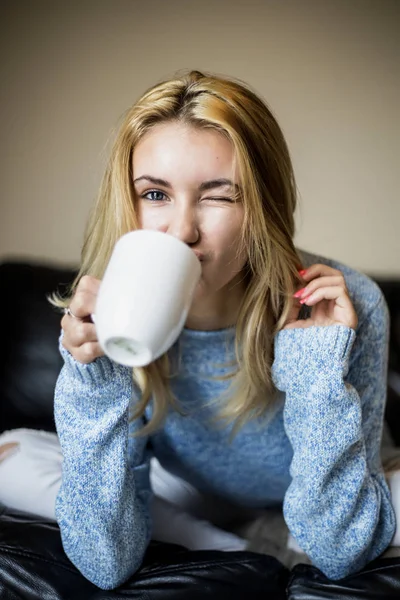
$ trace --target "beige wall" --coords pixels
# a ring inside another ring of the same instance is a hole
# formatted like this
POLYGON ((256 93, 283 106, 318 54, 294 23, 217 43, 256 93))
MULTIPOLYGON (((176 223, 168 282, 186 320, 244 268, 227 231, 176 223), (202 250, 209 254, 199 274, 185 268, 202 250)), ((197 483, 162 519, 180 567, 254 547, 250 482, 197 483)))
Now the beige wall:
POLYGON ((400 203, 397 184, 400 170, 399 116, 400 98, 400 1, 394 0, 125 0, 7 0, 1 7, 1 136, 0 257, 25 256, 67 263, 78 262, 84 224, 101 176, 109 146, 107 142, 122 113, 145 88, 183 68, 197 68, 235 76, 247 81, 269 102, 283 128, 292 152, 301 197, 297 239, 297 245, 338 259, 374 274, 400 275, 400 203))

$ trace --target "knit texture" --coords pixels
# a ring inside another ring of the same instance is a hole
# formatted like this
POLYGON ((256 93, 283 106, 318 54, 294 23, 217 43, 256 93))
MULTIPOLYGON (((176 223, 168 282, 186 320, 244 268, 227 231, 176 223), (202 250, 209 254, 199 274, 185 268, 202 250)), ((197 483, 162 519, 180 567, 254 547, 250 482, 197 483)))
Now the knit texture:
MULTIPOLYGON (((395 519, 388 488, 381 469, 380 448, 385 403, 388 349, 388 310, 378 286, 364 275, 336 262, 302 252, 304 267, 319 262, 342 270, 359 320, 357 332, 344 326, 315 327, 282 331, 275 337, 275 355, 272 371, 274 382, 279 391, 276 410, 267 418, 251 421, 230 441, 231 426, 214 425, 211 420, 219 411, 218 399, 228 388, 229 382, 214 379, 232 368, 223 365, 234 358, 234 329, 205 332, 184 329, 170 356, 180 357, 171 385, 183 414, 170 408, 165 425, 149 438, 129 436, 143 425, 141 419, 129 423, 129 411, 138 399, 138 389, 132 384, 132 370, 102 357, 87 365, 79 363, 59 344, 64 361, 55 389, 55 420, 64 458, 62 484, 55 504, 65 552, 85 577, 103 589, 111 589, 122 583, 139 568, 151 536, 149 462, 154 454, 164 467, 187 481, 203 492, 216 495, 240 506, 259 508, 283 506, 284 518, 294 538, 315 565, 334 580, 358 570, 385 551, 394 535, 395 519)), ((151 402, 143 419, 152 418, 151 402)))

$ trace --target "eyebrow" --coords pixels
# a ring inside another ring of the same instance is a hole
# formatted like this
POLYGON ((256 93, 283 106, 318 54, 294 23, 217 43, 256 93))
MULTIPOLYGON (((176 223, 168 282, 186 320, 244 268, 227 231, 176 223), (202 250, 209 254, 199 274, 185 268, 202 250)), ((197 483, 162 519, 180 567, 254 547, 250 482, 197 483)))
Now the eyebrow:
MULTIPOLYGON (((199 191, 205 191, 219 187, 232 187, 238 192, 242 191, 241 190, 240 186, 229 179, 225 178, 220 178, 212 180, 206 181, 201 183, 199 187, 199 191)), ((144 175, 140 177, 135 179, 134 183, 144 180, 146 180, 156 185, 160 185, 167 188, 172 189, 172 185, 168 181, 158 178, 153 177, 149 175, 144 175)))

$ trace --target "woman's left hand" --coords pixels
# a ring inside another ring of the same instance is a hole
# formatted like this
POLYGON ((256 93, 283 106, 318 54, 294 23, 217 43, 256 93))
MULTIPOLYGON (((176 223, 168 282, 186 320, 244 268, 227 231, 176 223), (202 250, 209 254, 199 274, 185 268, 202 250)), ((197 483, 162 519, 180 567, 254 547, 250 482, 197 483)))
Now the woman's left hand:
POLYGON ((358 323, 358 318, 349 296, 344 277, 340 271, 323 264, 315 264, 300 272, 300 274, 307 285, 294 294, 292 310, 283 329, 304 328, 315 326, 343 325, 355 329, 358 323), (300 310, 303 303, 311 308, 311 314, 309 319, 298 319, 300 310))

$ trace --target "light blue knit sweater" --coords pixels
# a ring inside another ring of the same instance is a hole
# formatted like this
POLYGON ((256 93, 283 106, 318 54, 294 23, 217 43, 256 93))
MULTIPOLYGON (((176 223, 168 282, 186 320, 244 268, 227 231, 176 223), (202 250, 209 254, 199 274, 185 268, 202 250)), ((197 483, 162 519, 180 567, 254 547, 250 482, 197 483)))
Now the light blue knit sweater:
MULTIPOLYGON (((78 362, 59 344, 65 362, 55 389, 55 420, 64 458, 62 484, 56 503, 56 512, 66 553, 84 576, 102 589, 111 589, 122 583, 139 568, 151 536, 149 462, 153 453, 165 467, 203 491, 219 495, 236 504, 251 507, 270 507, 283 502, 284 516, 291 533, 316 566, 332 579, 338 579, 361 568, 387 548, 395 532, 395 519, 388 488, 381 469, 380 448, 386 388, 388 337, 388 311, 379 288, 367 277, 339 263, 303 253, 303 265, 321 262, 342 270, 359 319, 357 332, 344 326, 317 327, 281 331, 275 338, 274 382, 281 392, 279 407, 270 422, 249 422, 229 444, 230 427, 218 429, 208 422, 218 406, 207 404, 225 390, 230 382, 213 380, 210 376, 225 372, 224 368, 215 368, 214 363, 225 363, 233 353, 234 329, 206 332, 184 330, 179 340, 182 356, 180 374, 172 380, 172 388, 188 416, 170 410, 164 427, 149 439, 128 437, 128 432, 140 429, 140 422, 128 423, 128 411, 137 398, 137 389, 133 386, 131 370, 102 357, 87 365, 78 362)), ((145 418, 152 417, 150 405, 145 418)))

